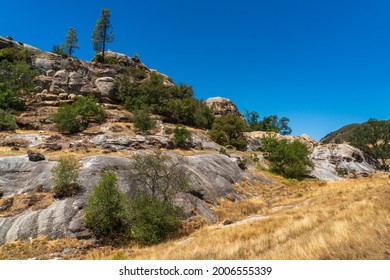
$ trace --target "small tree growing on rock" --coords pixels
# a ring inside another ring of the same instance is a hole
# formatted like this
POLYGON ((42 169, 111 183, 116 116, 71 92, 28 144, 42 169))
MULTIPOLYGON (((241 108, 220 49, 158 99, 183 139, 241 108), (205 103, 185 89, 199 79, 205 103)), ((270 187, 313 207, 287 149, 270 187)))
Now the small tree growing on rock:
POLYGON ((136 187, 136 195, 130 200, 131 208, 131 221, 132 237, 137 240, 143 243, 157 243, 167 238, 176 232, 180 223, 179 218, 182 212, 180 208, 174 205, 174 199, 178 193, 191 191, 191 186, 188 172, 183 165, 184 161, 182 157, 176 158, 163 154, 157 150, 153 155, 136 155, 129 167, 130 177, 132 181, 132 185, 136 187))
POLYGON ((77 193, 79 186, 77 182, 79 175, 77 168, 78 164, 76 159, 72 156, 63 156, 59 158, 59 162, 52 170, 54 177, 54 182, 53 189, 55 197, 68 197, 73 195, 77 193))
POLYGON ((273 137, 267 137, 263 139, 264 151, 269 152, 270 170, 287 178, 292 178, 299 179, 306 175, 309 167, 313 167, 313 164, 309 158, 309 151, 307 147, 302 143, 297 140, 292 141, 294 142, 289 142, 285 139, 279 140, 273 137))
POLYGON ((187 128, 179 126, 176 126, 174 130, 173 129, 174 134, 173 139, 177 147, 184 149, 190 149, 192 146, 192 140, 191 133, 187 128))
POLYGON ((128 233, 130 226, 129 219, 128 200, 119 188, 117 177, 114 171, 110 169, 108 169, 101 174, 101 178, 97 185, 94 186, 92 195, 88 199, 88 203, 85 209, 85 223, 88 228, 92 230, 95 235, 99 238, 118 238, 120 239, 128 233))

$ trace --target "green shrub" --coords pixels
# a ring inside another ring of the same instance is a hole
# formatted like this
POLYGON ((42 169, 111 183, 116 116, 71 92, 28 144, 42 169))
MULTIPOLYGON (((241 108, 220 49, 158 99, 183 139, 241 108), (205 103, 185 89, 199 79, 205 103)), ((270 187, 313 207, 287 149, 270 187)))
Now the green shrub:
POLYGON ((55 197, 68 197, 73 195, 77 193, 79 186, 77 182, 79 175, 77 168, 78 164, 76 159, 72 156, 62 156, 59 158, 59 162, 52 170, 54 177, 54 182, 53 189, 55 197))
POLYGON ((98 100, 93 95, 89 95, 85 97, 83 96, 77 98, 77 99, 72 105, 75 109, 77 115, 82 117, 84 121, 88 122, 92 122, 101 123, 104 119, 105 115, 102 106, 98 105, 98 100))
POLYGON ((14 130, 18 127, 16 122, 16 118, 12 115, 0 109, 0 131, 7 130, 14 130))
POLYGON ((130 219, 128 205, 128 200, 119 188, 117 177, 113 170, 106 170, 101 174, 101 178, 97 185, 94 186, 92 195, 88 197, 88 202, 84 210, 85 216, 85 225, 99 238, 116 238, 120 239, 125 238, 129 231, 130 227, 130 219))
POLYGON ((230 155, 227 151, 226 148, 222 147, 219 149, 219 153, 227 156, 230 157, 230 155))
POLYGON ((245 150, 247 145, 247 141, 243 133, 245 131, 246 127, 245 123, 242 119, 237 116, 231 115, 226 115, 228 116, 223 116, 216 118, 209 133, 210 138, 217 143, 221 145, 231 145, 235 147, 240 150, 245 150))
POLYGON ((66 104, 59 107, 56 113, 52 115, 52 119, 56 124, 59 131, 63 133, 76 133, 85 130, 90 122, 94 122, 101 123, 104 119, 104 110, 101 106, 97 105, 97 99, 91 95, 86 97, 79 97, 72 105, 66 104))
POLYGON ((73 106, 72 106, 68 104, 63 104, 65 105, 60 106, 57 111, 52 117, 52 121, 55 122, 58 130, 63 133, 76 133, 81 131, 85 129, 86 128, 86 124, 82 124, 78 118, 77 120, 77 113, 73 106))
POLYGON ((145 69, 138 68, 134 67, 130 67, 128 68, 130 72, 132 77, 136 80, 143 80, 143 79, 147 78, 147 74, 145 70, 145 69))
POLYGON ((174 205, 174 199, 180 193, 184 193, 192 190, 188 171, 183 166, 185 162, 183 157, 173 157, 163 154, 158 150, 153 155, 142 154, 136 155, 129 167, 130 175, 132 179, 132 185, 136 187, 136 195, 131 201, 131 221, 132 237, 137 240, 143 243, 157 243, 167 238, 172 235, 177 231, 182 210, 174 205))
POLYGON ((15 93, 15 92, 8 88, 3 84, 0 83, 0 109, 5 109, 3 110, 9 109, 22 110, 24 107, 24 103, 19 94, 15 93))
POLYGON ((133 112, 133 116, 131 117, 131 121, 133 121, 136 128, 142 131, 143 132, 145 132, 155 127, 156 123, 156 121, 155 120, 151 118, 149 111, 145 109, 139 109, 141 110, 136 110, 133 112))
POLYGON ((52 47, 52 51, 50 52, 60 55, 65 58, 68 57, 68 54, 65 52, 64 47, 62 47, 58 45, 55 45, 52 47))
POLYGON ((34 78, 39 74, 37 70, 31 70, 29 65, 24 61, 13 61, 11 62, 7 60, 0 61, 0 83, 3 84, 2 88, 7 88, 11 90, 22 94, 27 92, 32 91, 33 87, 34 87, 32 82, 34 78))
POLYGON ((11 47, 9 48, 5 48, 0 50, 0 61, 5 60, 6 60, 10 62, 19 61, 23 61, 27 62, 31 60, 31 55, 28 50, 27 48, 18 49, 18 48, 11 47))
POLYGON ((176 146, 183 149, 190 149, 192 146, 192 139, 190 131, 187 128, 179 126, 176 126, 174 130, 173 129, 174 134, 173 139, 175 143, 176 146))
POLYGON ((214 120, 213 111, 202 101, 193 98, 193 92, 191 87, 183 84, 171 86, 164 84, 164 77, 156 73, 152 73, 150 78, 142 82, 132 82, 125 76, 116 77, 115 86, 119 96, 126 108, 130 111, 138 110, 146 107, 150 109, 151 113, 163 116, 166 122, 177 123, 204 128, 210 128, 214 120))
POLYGON ((270 170, 287 178, 294 178, 299 179, 306 175, 309 167, 313 167, 313 164, 309 158, 309 151, 307 147, 302 143, 297 140, 292 141, 294 142, 289 142, 285 139, 282 140, 278 140, 272 137, 267 137, 262 140, 264 147, 264 151, 271 153, 269 158, 270 164, 270 170))
POLYGON ((145 244, 154 244, 162 241, 173 235, 178 230, 180 223, 179 217, 181 213, 181 209, 175 206, 169 201, 162 201, 151 195, 145 192, 139 192, 131 201, 131 235, 133 239, 145 244))

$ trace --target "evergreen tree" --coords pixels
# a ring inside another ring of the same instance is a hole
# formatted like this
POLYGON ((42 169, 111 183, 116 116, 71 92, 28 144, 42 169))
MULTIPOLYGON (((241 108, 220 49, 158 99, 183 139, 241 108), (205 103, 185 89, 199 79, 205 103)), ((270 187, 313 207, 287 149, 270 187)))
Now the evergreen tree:
POLYGON ((106 43, 113 42, 114 38, 114 35, 112 25, 110 22, 111 13, 109 9, 102 9, 100 16, 95 27, 93 31, 92 37, 92 41, 93 47, 96 52, 102 52, 102 60, 104 63, 104 55, 106 47, 106 43))
POLYGON ((75 28, 71 27, 68 31, 68 32, 66 36, 65 41, 62 45, 62 46, 66 51, 69 56, 71 56, 74 51, 74 49, 78 49, 79 48, 77 35, 76 30, 75 28))

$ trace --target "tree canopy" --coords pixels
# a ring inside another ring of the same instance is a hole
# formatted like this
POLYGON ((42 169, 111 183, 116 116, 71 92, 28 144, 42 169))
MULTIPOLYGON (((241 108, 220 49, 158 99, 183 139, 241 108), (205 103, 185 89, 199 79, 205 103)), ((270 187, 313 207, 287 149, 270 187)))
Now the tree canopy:
POLYGON ((389 168, 386 164, 385 159, 390 156, 390 122, 378 120, 371 118, 367 122, 356 128, 350 136, 349 140, 350 144, 366 152, 370 153, 382 161, 382 170, 388 170, 389 168))
POLYGON ((111 23, 110 21, 111 13, 109 9, 105 9, 103 8, 101 12, 100 16, 94 29, 92 35, 92 41, 93 47, 96 52, 102 52, 102 59, 104 63, 104 55, 107 43, 113 42, 114 38, 113 28, 111 23))
POLYGON ((292 130, 288 125, 289 119, 286 117, 279 118, 277 115, 273 115, 264 117, 261 121, 258 113, 254 111, 250 112, 247 111, 245 115, 246 122, 247 122, 249 131, 259 131, 276 132, 282 135, 287 135, 291 134, 292 130))
POLYGON ((70 27, 66 36, 65 41, 62 45, 64 49, 70 57, 74 51, 74 49, 78 49, 79 48, 77 34, 76 29, 72 27, 70 27))

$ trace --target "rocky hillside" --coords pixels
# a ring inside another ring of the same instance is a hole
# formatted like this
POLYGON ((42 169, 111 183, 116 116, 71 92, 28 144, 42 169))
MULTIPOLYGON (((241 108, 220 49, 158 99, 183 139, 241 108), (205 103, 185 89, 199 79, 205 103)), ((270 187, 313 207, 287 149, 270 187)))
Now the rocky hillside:
MULTIPOLYGON (((117 174, 119 183, 124 193, 131 193, 135 188, 130 184, 128 167, 135 153, 149 153, 155 149, 162 149, 165 153, 174 157, 184 156, 186 160, 183 165, 190 174, 193 189, 190 193, 177 197, 175 203, 183 207, 187 219, 202 215, 210 222, 218 221, 212 208, 222 199, 238 201, 246 197, 235 189, 234 185, 244 180, 249 183, 256 181, 268 183, 272 182, 256 166, 260 165, 265 169, 268 164, 268 155, 262 151, 262 141, 267 135, 263 132, 244 133, 248 143, 246 151, 237 151, 227 146, 228 152, 220 153, 222 147, 211 140, 205 128, 187 126, 192 138, 192 147, 186 151, 176 149, 173 133, 175 126, 160 115, 153 114, 156 126, 144 133, 139 132, 129 118, 132 114, 128 109, 132 104, 121 104, 118 87, 114 84, 118 77, 125 77, 130 84, 139 86, 157 73, 166 89, 176 86, 171 78, 147 67, 138 59, 110 51, 106 53, 108 64, 78 60, 39 50, 28 45, 0 37, 0 48, 27 49, 30 56, 29 65, 39 73, 33 81, 33 90, 24 94, 26 106, 23 110, 9 110, 16 117, 20 130, 0 132, 0 243, 19 239, 23 241, 43 234, 53 239, 63 237, 90 238, 92 234, 85 227, 83 220, 86 199, 99 179, 101 171, 108 165, 112 166, 117 174), (61 104, 71 104, 80 96, 85 96, 90 94, 97 98, 105 112, 105 120, 100 123, 90 122, 82 132, 71 134, 60 133, 51 118, 61 104), (51 192, 53 181, 52 168, 57 165, 59 156, 67 154, 75 155, 79 163, 81 192, 71 198, 55 199, 51 192)), ((377 162, 357 149, 347 145, 322 145, 306 135, 290 137, 274 134, 278 139, 299 140, 309 148, 314 165, 309 176, 322 180, 342 180, 349 174, 366 176, 375 171, 377 162)), ((206 115, 211 108, 215 116, 234 115, 243 118, 235 104, 226 98, 216 97, 206 100, 206 110, 193 98, 188 87, 182 87, 180 92, 169 93, 173 95, 188 94, 187 100, 176 107, 193 106, 206 115)), ((171 101, 166 106, 175 104, 175 100, 167 98, 161 102, 171 101)), ((180 113, 186 116, 190 109, 185 109, 180 113)))

